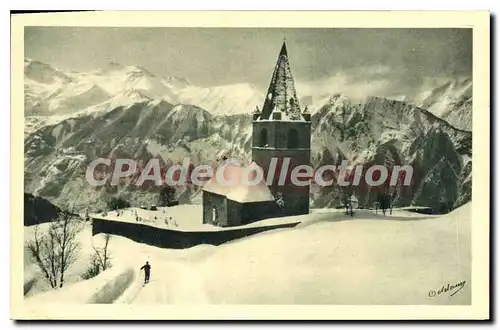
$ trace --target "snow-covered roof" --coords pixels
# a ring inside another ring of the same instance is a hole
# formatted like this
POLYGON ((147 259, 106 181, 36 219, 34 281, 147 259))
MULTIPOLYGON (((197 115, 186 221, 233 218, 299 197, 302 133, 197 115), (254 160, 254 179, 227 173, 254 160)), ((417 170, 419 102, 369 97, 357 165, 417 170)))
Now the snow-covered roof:
POLYGON ((292 113, 290 112, 281 111, 278 107, 275 106, 269 118, 270 119, 274 121, 276 121, 272 119, 275 112, 276 113, 281 113, 281 117, 280 121, 295 121, 293 122, 300 121, 305 121, 305 120, 302 115, 293 118, 291 117, 292 113))
POLYGON ((269 188, 265 183, 263 179, 256 184, 246 184, 245 180, 252 181, 256 178, 255 163, 245 166, 228 163, 223 163, 220 167, 214 170, 214 176, 207 182, 205 184, 202 190, 224 196, 228 199, 241 203, 245 203, 269 201, 274 201, 274 197, 269 188), (217 176, 218 170, 220 174, 217 176))

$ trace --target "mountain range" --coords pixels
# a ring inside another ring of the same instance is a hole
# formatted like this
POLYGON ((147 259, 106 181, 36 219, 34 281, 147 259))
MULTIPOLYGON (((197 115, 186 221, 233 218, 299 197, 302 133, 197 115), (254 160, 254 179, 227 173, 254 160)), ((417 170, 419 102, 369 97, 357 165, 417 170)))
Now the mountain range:
MULTIPOLYGON (((165 163, 180 162, 186 156, 195 164, 214 164, 221 150, 229 150, 234 156, 250 161, 252 120, 250 113, 264 102, 264 92, 253 84, 245 83, 209 87, 192 85, 186 78, 159 76, 142 67, 110 63, 104 68, 88 72, 63 71, 40 61, 25 58, 25 192, 46 198, 57 205, 70 204, 78 209, 103 209, 107 196, 117 194, 138 204, 156 202, 157 192, 153 187, 136 188, 132 186, 93 188, 85 180, 85 170, 90 162, 99 157, 125 157, 144 160, 160 156, 165 163)), ((464 204, 471 199, 472 137, 472 80, 466 76, 447 79, 434 79, 404 95, 391 96, 389 91, 376 95, 361 95, 363 90, 351 83, 352 90, 339 89, 328 80, 298 84, 298 94, 312 114, 312 164, 317 166, 347 159, 351 164, 387 163, 410 164, 415 168, 415 181, 397 195, 396 205, 425 205, 443 213, 464 204), (300 95, 302 85, 305 94, 300 95)), ((333 207, 338 205, 340 191, 334 187, 313 187, 311 194, 312 207, 333 207)), ((200 203, 200 187, 187 187, 176 190, 180 203, 200 203)), ((370 205, 374 199, 372 192, 360 187, 356 192, 361 204, 370 205)))

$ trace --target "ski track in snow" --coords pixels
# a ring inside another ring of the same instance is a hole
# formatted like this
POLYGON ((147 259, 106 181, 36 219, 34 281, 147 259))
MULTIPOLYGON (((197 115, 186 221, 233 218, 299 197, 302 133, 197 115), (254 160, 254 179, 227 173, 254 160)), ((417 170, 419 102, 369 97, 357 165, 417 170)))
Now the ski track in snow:
POLYGON ((154 261, 150 261, 152 266, 150 281, 148 284, 143 284, 144 276, 143 271, 137 271, 136 275, 136 279, 130 288, 125 292, 123 296, 115 301, 115 303, 128 304, 167 304, 178 303, 183 304, 188 303, 203 304, 209 301, 208 297, 203 287, 201 279, 197 274, 195 267, 186 262, 180 261, 164 263, 162 264, 160 260, 154 261))

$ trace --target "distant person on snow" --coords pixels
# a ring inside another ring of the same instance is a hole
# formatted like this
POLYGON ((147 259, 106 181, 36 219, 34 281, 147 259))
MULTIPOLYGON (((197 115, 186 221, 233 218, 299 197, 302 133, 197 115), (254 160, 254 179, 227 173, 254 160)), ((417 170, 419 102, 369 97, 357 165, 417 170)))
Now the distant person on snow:
POLYGON ((149 282, 150 274, 151 267, 147 261, 146 264, 141 267, 140 270, 144 269, 145 274, 145 278, 144 282, 145 284, 149 282))

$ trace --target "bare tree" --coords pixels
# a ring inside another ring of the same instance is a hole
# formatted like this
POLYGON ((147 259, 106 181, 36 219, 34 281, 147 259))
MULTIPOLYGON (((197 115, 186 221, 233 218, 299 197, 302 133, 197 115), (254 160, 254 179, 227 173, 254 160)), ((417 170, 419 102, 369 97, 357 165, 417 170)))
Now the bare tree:
POLYGON ((48 281, 52 288, 58 287, 56 282, 57 274, 54 270, 56 268, 55 265, 54 249, 50 249, 50 238, 45 236, 46 237, 41 237, 39 231, 39 225, 35 225, 34 234, 34 238, 30 241, 28 243, 27 247, 31 258, 38 266, 42 272, 42 274, 47 281, 48 281))
POLYGON ((62 287, 64 282, 64 275, 69 266, 75 262, 77 258, 80 246, 76 236, 81 228, 73 217, 69 212, 63 212, 63 216, 59 218, 55 225, 59 228, 54 227, 55 237, 60 249, 60 287, 62 287))
POLYGON ((28 244, 28 250, 31 258, 41 270, 44 277, 49 283, 52 288, 62 287, 64 283, 64 277, 67 270, 77 259, 80 246, 77 239, 77 235, 81 228, 80 224, 70 211, 63 210, 59 215, 57 219, 51 223, 47 233, 43 235, 40 234, 38 224, 35 228, 34 237, 28 244))
POLYGON ((105 234, 104 239, 105 240, 104 244, 102 248, 98 248, 94 247, 93 248, 95 252, 95 255, 102 270, 103 271, 107 269, 111 266, 111 261, 110 263, 111 258, 108 250, 109 242, 111 238, 111 234, 105 234))
POLYGON ((102 248, 97 248, 93 245, 94 253, 91 258, 90 264, 86 271, 81 275, 83 279, 89 279, 95 277, 103 271, 111 267, 111 261, 110 263, 111 258, 108 250, 109 242, 111 238, 111 234, 107 234, 104 236, 105 240, 104 244, 102 248))

